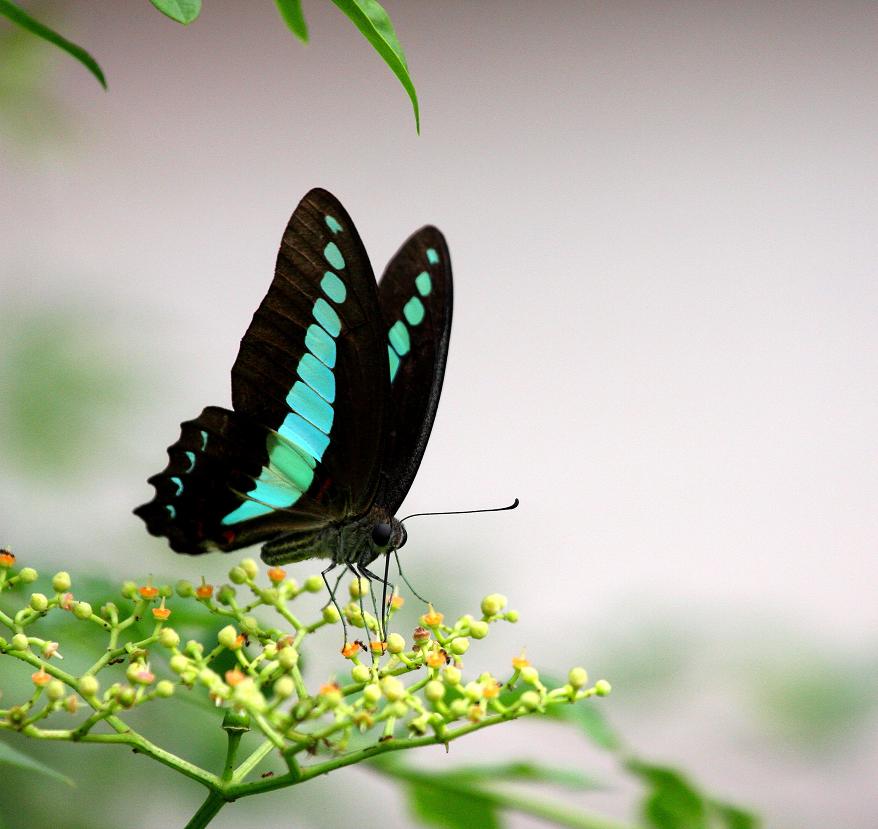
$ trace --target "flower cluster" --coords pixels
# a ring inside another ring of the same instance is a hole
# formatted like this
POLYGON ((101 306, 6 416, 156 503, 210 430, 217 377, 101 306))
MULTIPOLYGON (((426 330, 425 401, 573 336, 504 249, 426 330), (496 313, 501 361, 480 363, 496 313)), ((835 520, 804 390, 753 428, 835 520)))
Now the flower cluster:
MULTIPOLYGON (((155 699, 171 697, 179 685, 200 689, 226 711, 225 729, 257 729, 265 738, 266 752, 278 748, 290 764, 300 751, 312 755, 326 747, 337 757, 349 748, 350 738, 374 730, 379 744, 390 740, 443 742, 496 722, 609 693, 609 684, 602 680, 590 685, 584 668, 571 668, 565 683, 550 687, 523 654, 512 657, 508 675, 498 678, 487 672, 466 675, 464 663, 474 641, 485 639, 494 624, 519 620, 504 596, 494 593, 483 598, 479 616, 465 615, 450 623, 430 605, 408 638, 397 632, 378 638, 404 601, 393 594, 381 619, 364 609, 364 597, 370 597, 369 583, 355 579, 349 586, 350 602, 339 611, 331 602, 310 622, 297 615, 299 597, 324 591, 323 579, 313 575, 300 584, 278 567, 270 567, 262 579, 258 563, 246 558, 229 570, 229 583, 218 586, 180 581, 174 586, 126 582, 121 589, 124 611, 113 601, 97 609, 73 595, 70 575, 62 571, 51 578, 52 594, 33 592, 16 612, 0 612, 0 625, 8 629, 8 638, 0 638, 0 652, 33 667, 31 697, 0 711, 0 726, 36 737, 46 736, 37 723, 57 711, 86 711, 85 719, 66 731, 52 730, 53 739, 87 740, 126 734, 130 727, 120 718, 126 710, 155 699), (60 668, 61 647, 35 634, 46 614, 69 612, 72 627, 77 623, 99 626, 109 640, 94 663, 78 674, 60 668), (341 649, 345 678, 308 688, 301 669, 301 654, 309 636, 322 627, 341 623, 345 630, 364 631, 341 649), (193 602, 227 623, 204 640, 183 640, 173 625, 174 611, 193 602), (272 611, 276 623, 265 623, 266 611, 272 611), (105 735, 107 725, 116 735, 105 735)), ((0 590, 35 583, 39 575, 31 568, 15 569, 15 557, 7 550, 0 552, 0 590)))

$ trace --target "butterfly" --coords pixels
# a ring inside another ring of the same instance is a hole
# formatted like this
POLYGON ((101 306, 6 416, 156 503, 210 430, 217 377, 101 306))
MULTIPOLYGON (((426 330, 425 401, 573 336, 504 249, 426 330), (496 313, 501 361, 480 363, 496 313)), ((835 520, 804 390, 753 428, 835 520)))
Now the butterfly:
POLYGON ((395 516, 417 473, 433 426, 445 372, 452 318, 452 273, 447 243, 437 228, 423 226, 400 247, 377 284, 366 252, 350 217, 334 195, 314 188, 298 204, 283 234, 272 283, 247 329, 231 372, 232 410, 210 405, 195 419, 182 423, 180 439, 168 448, 169 465, 147 481, 155 488, 155 499, 135 509, 153 535, 166 537, 175 552, 191 554, 233 550, 261 543, 261 559, 273 565, 313 558, 331 559, 323 575, 337 565, 386 583, 366 568, 379 556, 404 546, 407 530, 395 516))

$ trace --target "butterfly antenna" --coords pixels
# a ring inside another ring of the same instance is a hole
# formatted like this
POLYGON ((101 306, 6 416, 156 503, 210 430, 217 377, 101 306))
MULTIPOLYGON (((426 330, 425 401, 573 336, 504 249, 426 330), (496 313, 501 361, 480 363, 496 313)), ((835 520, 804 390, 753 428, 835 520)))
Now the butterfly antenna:
POLYGON ((418 513, 407 516, 400 521, 404 523, 407 520, 414 517, 442 515, 455 515, 493 512, 511 510, 519 506, 519 499, 516 497, 513 503, 503 507, 479 509, 451 511, 431 512, 418 513))

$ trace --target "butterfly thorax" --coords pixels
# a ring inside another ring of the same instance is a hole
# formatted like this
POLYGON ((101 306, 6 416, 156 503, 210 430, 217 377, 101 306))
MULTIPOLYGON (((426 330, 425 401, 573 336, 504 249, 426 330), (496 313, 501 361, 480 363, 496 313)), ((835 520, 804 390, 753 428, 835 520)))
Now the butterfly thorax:
POLYGON ((299 535, 283 536, 263 546, 261 558, 268 563, 277 564, 311 558, 331 559, 336 564, 367 566, 382 554, 394 549, 398 549, 404 545, 407 537, 406 531, 401 522, 380 507, 375 506, 366 515, 329 524, 316 533, 305 543, 299 535), (390 528, 388 544, 380 544, 375 542, 376 529, 380 525, 390 528))

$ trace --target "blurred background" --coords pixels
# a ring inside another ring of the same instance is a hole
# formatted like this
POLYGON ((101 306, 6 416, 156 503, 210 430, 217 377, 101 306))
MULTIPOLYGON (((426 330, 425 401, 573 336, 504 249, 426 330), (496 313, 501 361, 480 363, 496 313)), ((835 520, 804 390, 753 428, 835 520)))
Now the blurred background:
MULTIPOLYGON (((236 557, 178 558, 130 512, 153 495, 144 480, 163 467, 180 423, 208 404, 229 405, 229 371, 249 320, 270 281, 280 235, 300 196, 318 184, 336 194, 354 217, 377 272, 414 228, 433 222, 448 235, 455 271, 455 323, 443 397, 429 450, 403 512, 482 507, 522 499, 518 512, 413 521, 404 553, 407 573, 450 616, 474 610, 487 592, 505 592, 523 620, 480 644, 480 660, 503 665, 522 648, 541 666, 583 665, 615 686, 602 710, 641 754, 689 769, 710 791, 752 807, 773 827, 872 829, 877 824, 878 686, 876 563, 878 476, 878 231, 878 10, 873 3, 387 2, 422 103, 422 134, 417 136, 407 98, 384 64, 332 4, 313 0, 305 6, 313 42, 304 47, 285 29, 273 5, 213 0, 187 29, 143 3, 47 2, 27 8, 96 55, 108 77, 108 93, 65 54, 0 20, 0 538, 29 566, 111 576, 221 580, 236 557)), ((56 825, 179 826, 200 803, 201 789, 121 749, 15 744, 76 777, 76 790, 41 780, 26 815, 1 791, 0 809, 9 826, 56 825)), ((412 823, 395 789, 365 770, 351 769, 311 785, 240 803, 221 814, 215 825, 395 827, 412 823)), ((613 776, 600 754, 570 733, 528 721, 455 743, 455 760, 535 757, 613 776)), ((621 818, 631 816, 631 793, 620 783, 579 803, 621 818)), ((217 751, 213 731, 190 748, 206 757, 217 751)), ((444 752, 430 749, 419 761, 444 764, 444 752)), ((317 568, 296 564, 290 573, 302 578, 317 568)), ((6 778, 30 785, 15 769, 6 778)))

